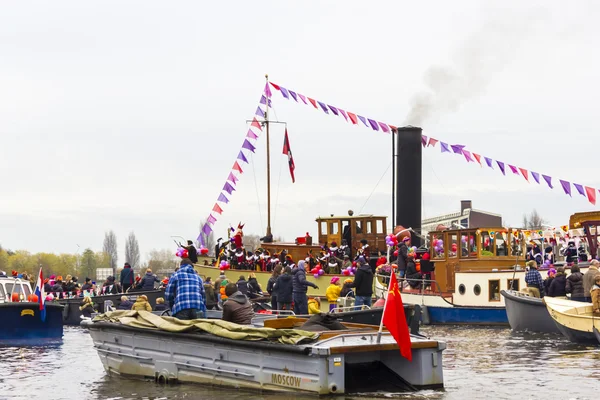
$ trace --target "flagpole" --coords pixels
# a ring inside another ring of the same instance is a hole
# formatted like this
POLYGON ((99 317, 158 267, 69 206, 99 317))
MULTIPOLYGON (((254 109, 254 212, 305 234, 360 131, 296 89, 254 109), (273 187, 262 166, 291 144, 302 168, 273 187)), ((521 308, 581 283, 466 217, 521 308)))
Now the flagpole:
MULTIPOLYGON (((265 94, 267 99, 266 102, 266 109, 265 113, 264 122, 266 126, 266 144, 267 166, 267 227, 266 234, 267 240, 270 240, 272 235, 271 228, 271 198, 270 175, 270 146, 269 123, 268 116, 270 96, 268 90, 265 94)), ((267 88, 269 83, 268 74, 265 75, 266 82, 267 88)))
MULTIPOLYGON (((385 298, 384 306, 383 308, 382 315, 378 332, 376 342, 378 344, 380 343, 382 334, 383 326, 383 320, 386 310, 388 302, 387 301, 387 297, 389 297, 389 291, 391 284, 391 279, 390 277, 390 282, 388 282, 387 295, 385 298)), ((395 274, 395 272, 392 268, 391 274, 395 274)))

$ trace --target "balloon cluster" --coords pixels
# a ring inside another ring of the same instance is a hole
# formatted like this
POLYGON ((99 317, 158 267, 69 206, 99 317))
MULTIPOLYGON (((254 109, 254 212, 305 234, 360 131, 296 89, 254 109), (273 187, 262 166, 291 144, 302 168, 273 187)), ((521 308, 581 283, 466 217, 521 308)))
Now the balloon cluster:
POLYGON ((228 261, 224 260, 223 259, 220 263, 219 269, 222 271, 228 270, 231 267, 228 261))
POLYGON ((407 252, 408 256, 410 256, 414 258, 416 258, 416 254, 417 248, 416 246, 411 246, 413 247, 408 247, 408 251, 407 252))
MULTIPOLYGON (((463 235, 462 234, 461 239, 462 243, 467 243, 467 236, 463 235)), ((470 246, 473 246, 474 241, 473 236, 470 236, 469 241, 470 246)))
POLYGON ((325 272, 324 270, 323 270, 321 265, 317 265, 309 271, 311 272, 316 279, 326 273, 325 272))
POLYGON ((202 255, 206 255, 204 256, 208 255, 208 251, 209 252, 207 248, 203 247, 200 250, 200 254, 202 255))
POLYGON ((550 259, 546 259, 544 262, 543 267, 548 268, 552 267, 552 261, 550 259))
POLYGON ((437 254, 443 254, 444 252, 444 243, 442 239, 433 239, 432 244, 437 254))
POLYGON ((342 270, 342 274, 345 276, 354 276, 356 272, 356 265, 354 262, 353 265, 346 268, 342 270))
POLYGON ((188 256, 188 250, 184 248, 180 247, 179 247, 176 252, 175 255, 178 257, 183 258, 187 258, 188 256))
POLYGON ((386 245, 389 247, 393 247, 397 245, 398 245, 398 240, 395 234, 388 234, 390 235, 386 236, 386 245))

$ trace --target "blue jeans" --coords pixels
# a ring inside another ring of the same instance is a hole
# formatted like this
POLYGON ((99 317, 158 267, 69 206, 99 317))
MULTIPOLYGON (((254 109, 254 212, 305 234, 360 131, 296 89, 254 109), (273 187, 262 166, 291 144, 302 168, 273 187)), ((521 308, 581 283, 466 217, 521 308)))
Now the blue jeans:
POLYGON ((306 293, 302 293, 294 292, 293 295, 294 309, 294 313, 297 315, 307 315, 308 313, 308 302, 306 293))
POLYGON ((370 296, 356 296, 355 301, 355 309, 357 310, 361 308, 360 306, 365 305, 370 307, 372 303, 372 297, 370 296))
POLYGON ((199 318, 205 318, 205 312, 198 309, 184 309, 179 311, 174 315, 173 316, 178 319, 185 320, 191 320, 199 318))

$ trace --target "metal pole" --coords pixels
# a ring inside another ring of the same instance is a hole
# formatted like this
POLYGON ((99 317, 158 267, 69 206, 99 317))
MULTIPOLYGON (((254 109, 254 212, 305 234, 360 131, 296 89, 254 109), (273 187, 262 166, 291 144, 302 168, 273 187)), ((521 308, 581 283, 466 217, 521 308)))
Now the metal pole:
MULTIPOLYGON (((267 165, 267 227, 266 236, 269 237, 272 235, 271 228, 271 199, 270 190, 271 192, 270 183, 270 146, 269 123, 268 117, 269 103, 269 96, 268 92, 265 94, 267 98, 267 105, 265 113, 266 135, 266 143, 267 165)), ((265 77, 267 86, 269 84, 268 77, 268 73, 265 77)))
MULTIPOLYGON (((388 282, 387 295, 385 298, 384 306, 380 323, 379 329, 378 331, 376 343, 379 344, 381 340, 383 325, 383 318, 385 314, 387 306, 387 297, 389 297, 389 291, 391 284, 391 275, 390 277, 390 281, 388 282)), ((391 273, 391 274, 395 274, 395 272, 392 268, 391 273)))
POLYGON ((395 196, 396 176, 395 143, 395 133, 396 135, 395 128, 392 132, 392 189, 392 217, 391 219, 392 233, 396 225, 395 212, 396 205, 395 202, 395 196))

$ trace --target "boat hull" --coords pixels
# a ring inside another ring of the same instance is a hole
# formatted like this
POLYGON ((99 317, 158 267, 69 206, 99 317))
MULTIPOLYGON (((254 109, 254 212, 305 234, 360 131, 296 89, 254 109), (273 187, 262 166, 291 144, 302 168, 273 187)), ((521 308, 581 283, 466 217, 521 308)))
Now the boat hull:
POLYGON ((514 291, 503 291, 501 293, 505 302, 508 321, 512 330, 519 331, 524 331, 550 333, 561 333, 549 313, 542 299, 524 295, 514 291))
MULTIPOLYGON (((337 338, 326 339, 313 345, 285 345, 271 342, 235 340, 198 333, 173 333, 155 330, 146 330, 110 323, 96 323, 89 324, 89 331, 107 374, 146 379, 150 378, 160 382, 182 382, 253 390, 323 395, 348 393, 355 388, 360 377, 365 375, 363 366, 376 363, 400 377, 408 389, 433 388, 443 388, 442 352, 446 345, 440 342, 423 341, 421 345, 413 346, 413 358, 412 363, 401 357, 391 335, 385 333, 378 351, 374 349, 376 332, 347 337, 343 343, 339 340, 335 352, 333 343, 337 338), (344 346, 358 347, 365 346, 365 339, 374 345, 359 351, 343 351, 344 346)), ((371 385, 376 379, 368 379, 371 385)))
POLYGON ((0 325, 0 341, 16 341, 35 339, 58 339, 62 338, 63 334, 62 313, 63 307, 57 304, 46 303, 45 307, 46 311, 46 317, 44 321, 41 320, 40 312, 38 303, 24 302, 17 303, 0 303, 0 317, 2 321, 0 325))
POLYGON ((550 315, 560 332, 568 339, 573 342, 580 343, 590 343, 597 344, 598 341, 594 332, 594 328, 600 328, 600 319, 593 317, 591 303, 587 303, 568 300, 545 297, 544 302, 550 315))
POLYGON ((497 307, 477 307, 457 306, 447 307, 425 306, 429 321, 429 324, 436 325, 448 324, 485 325, 508 325, 508 320, 505 308, 497 307))
MULTIPOLYGON (((102 295, 92 297, 94 305, 97 306, 97 310, 101 313, 105 311, 105 301, 110 300, 115 308, 120 302, 121 296, 126 295, 132 301, 136 300, 139 295, 146 295, 150 304, 151 304, 154 309, 157 297, 164 297, 164 290, 152 290, 150 291, 140 291, 130 292, 126 294, 118 293, 120 294, 102 295)), ((79 308, 81 305, 82 297, 77 297, 75 298, 63 299, 57 300, 58 303, 64 306, 63 313, 63 325, 79 326, 81 322, 81 318, 82 314, 79 308)))

